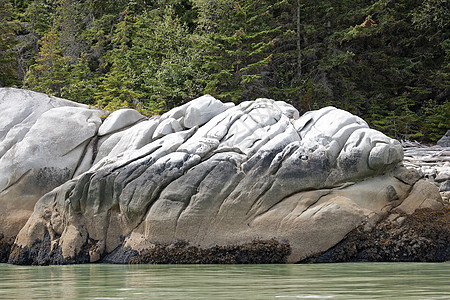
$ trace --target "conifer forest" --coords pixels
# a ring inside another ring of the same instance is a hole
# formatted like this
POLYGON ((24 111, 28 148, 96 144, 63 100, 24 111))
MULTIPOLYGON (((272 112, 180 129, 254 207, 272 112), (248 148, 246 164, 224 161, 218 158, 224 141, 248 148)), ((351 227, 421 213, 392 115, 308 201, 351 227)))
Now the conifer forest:
POLYGON ((232 101, 237 103, 258 98, 268 98, 289 102, 302 112, 330 105, 347 110, 363 118, 374 128, 396 138, 432 142, 438 140, 450 127, 450 2, 446 0, 346 0, 324 1, 300 0, 93 0, 0 0, 0 87, 17 87, 41 92, 112 111, 129 106, 148 116, 161 113, 204 94, 209 94, 225 102, 232 101))

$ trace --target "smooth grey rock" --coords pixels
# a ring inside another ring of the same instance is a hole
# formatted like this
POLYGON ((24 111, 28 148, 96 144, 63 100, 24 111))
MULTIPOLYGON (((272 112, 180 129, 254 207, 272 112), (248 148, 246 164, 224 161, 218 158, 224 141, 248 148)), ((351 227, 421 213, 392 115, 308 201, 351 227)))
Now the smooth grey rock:
POLYGON ((44 94, 30 91, 12 88, 0 88, 0 110, 2 113, 0 120, 0 157, 4 155, 12 146, 20 142, 40 116, 45 112, 53 108, 67 106, 88 108, 88 106, 63 99, 55 97, 51 97, 44 94))
POLYGON ((450 147, 450 130, 447 130, 446 134, 439 140, 438 140, 437 144, 440 146, 445 147, 450 147))
MULTIPOLYGON (((210 96, 205 96, 170 111, 158 119, 141 122, 127 129, 100 137, 96 162, 89 170, 49 193, 40 200, 33 215, 18 235, 16 246, 30 245, 47 231, 55 232, 60 238, 52 240, 66 258, 77 256, 88 238, 98 241, 96 251, 90 251, 91 261, 95 261, 120 245, 136 250, 148 247, 155 243, 170 243, 181 240, 203 247, 241 243, 253 240, 274 238, 289 242, 294 250, 289 261, 294 262, 306 256, 328 249, 370 216, 382 215, 384 209, 406 198, 412 182, 408 179, 400 180, 388 174, 402 159, 402 148, 399 143, 368 127, 363 120, 344 111, 331 107, 308 113, 299 118, 297 110, 285 103, 266 99, 245 102, 235 106, 225 105, 210 96)), ((403 174, 397 178, 410 178, 403 174)), ((401 170, 391 171, 400 174, 401 170)))
POLYGON ((133 109, 121 109, 112 113, 108 116, 100 127, 98 131, 98 136, 103 136, 128 127, 146 118, 140 114, 140 113, 133 109))
POLYGON ((442 182, 450 180, 450 168, 449 166, 448 170, 442 171, 440 171, 437 175, 435 179, 436 182, 442 182))
POLYGON ((296 120, 297 119, 300 117, 299 113, 300 112, 291 105, 283 101, 276 101, 275 104, 283 113, 285 115, 289 118, 292 119, 296 120))
POLYGON ((152 119, 141 122, 123 131, 108 136, 100 145, 98 151, 94 164, 107 157, 113 158, 127 151, 136 150, 141 148, 153 141, 153 136, 155 131, 160 123, 158 118, 152 118, 152 119))
POLYGON ((450 191, 450 180, 447 180, 445 181, 440 184, 439 191, 441 192, 445 192, 450 191))
POLYGON ((235 104, 231 102, 226 102, 228 103, 223 103, 223 104, 225 108, 225 109, 229 109, 235 107, 235 104))
POLYGON ((153 137, 154 140, 160 138, 169 134, 183 130, 183 128, 177 120, 173 118, 167 118, 159 123, 158 127, 154 130, 153 137))
POLYGON ((417 181, 423 177, 423 173, 422 175, 418 170, 414 169, 400 168, 396 173, 395 177, 399 180, 409 185, 414 185, 417 181))
POLYGON ((221 113, 227 109, 223 104, 223 103, 213 97, 209 95, 205 95, 190 102, 188 107, 187 107, 184 119, 184 123, 183 125, 187 128, 191 128, 205 124, 207 122, 215 116, 221 113))
POLYGON ((176 107, 165 113, 161 115, 160 121, 167 120, 165 119, 172 118, 177 120, 183 118, 185 118, 184 117, 186 113, 186 109, 189 107, 190 103, 186 103, 186 104, 176 107))
POLYGON ((442 200, 438 189, 434 184, 429 182, 425 180, 419 180, 414 186, 407 198, 395 209, 395 211, 409 214, 413 213, 416 209, 423 208, 427 208, 440 209, 443 207, 442 200))

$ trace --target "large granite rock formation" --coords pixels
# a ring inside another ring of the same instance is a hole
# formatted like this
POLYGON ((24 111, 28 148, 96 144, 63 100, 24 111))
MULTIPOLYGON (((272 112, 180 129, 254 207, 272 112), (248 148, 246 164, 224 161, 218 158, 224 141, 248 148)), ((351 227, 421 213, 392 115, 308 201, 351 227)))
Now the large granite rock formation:
MULTIPOLYGON (((20 128, 24 118, 15 118, 0 127, 2 135, 14 141, 0 160, 0 200, 5 210, 0 221, 8 223, 14 211, 23 209, 22 199, 28 199, 24 217, 30 212, 31 203, 40 197, 31 216, 17 235, 9 261, 13 263, 40 264, 106 261, 127 263, 132 256, 154 249, 167 249, 182 242, 185 251, 216 249, 209 254, 224 251, 230 246, 245 245, 245 249, 266 245, 282 251, 287 262, 295 262, 328 250, 360 225, 370 229, 391 212, 412 213, 418 208, 443 208, 442 200, 436 186, 421 180, 417 172, 400 166, 403 156, 402 144, 370 128, 362 119, 342 110, 330 107, 300 115, 296 109, 285 102, 262 99, 237 104, 225 104, 207 95, 148 120, 132 109, 113 112, 102 122, 102 112, 58 99, 64 107, 50 108, 35 118, 24 134, 17 134, 10 128, 20 128)), ((1 104, 13 111, 39 101, 45 106, 51 99, 41 94, 12 89, 1 89, 1 104)), ((12 236, 17 226, 5 232, 12 236)))

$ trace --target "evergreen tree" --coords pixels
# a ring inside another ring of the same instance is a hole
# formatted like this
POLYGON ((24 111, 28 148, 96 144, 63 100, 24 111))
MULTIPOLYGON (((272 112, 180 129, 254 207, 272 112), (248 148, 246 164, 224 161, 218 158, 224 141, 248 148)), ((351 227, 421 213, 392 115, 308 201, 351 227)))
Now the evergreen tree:
POLYGON ((196 48, 195 39, 200 41, 201 37, 189 34, 189 28, 178 19, 174 9, 170 5, 164 8, 158 8, 140 16, 137 20, 136 27, 140 29, 134 31, 132 47, 130 51, 128 64, 135 75, 135 83, 138 89, 144 92, 143 101, 148 109, 155 112, 174 107, 202 94, 204 73, 201 69, 202 49, 196 48))
POLYGON ((61 93, 61 97, 75 101, 81 103, 92 105, 96 105, 95 98, 95 94, 97 90, 98 80, 96 75, 90 70, 87 57, 85 54, 81 54, 76 63, 72 63, 70 67, 68 76, 68 80, 66 84, 62 89, 61 93))
POLYGON ((15 32, 17 28, 17 24, 13 21, 14 17, 11 4, 5 0, 0 0, 0 87, 14 85, 19 83, 17 76, 17 65, 16 52, 14 51, 14 47, 17 43, 15 40, 15 32))
POLYGON ((100 81, 97 91, 95 94, 95 99, 99 107, 111 111, 121 108, 132 107, 133 102, 137 101, 140 96, 139 92, 135 91, 133 88, 132 76, 127 68, 124 58, 127 54, 129 47, 131 32, 131 20, 127 8, 121 15, 121 20, 115 27, 114 34, 111 41, 114 48, 107 53, 105 59, 109 72, 104 75, 99 81, 100 81))
POLYGON ((202 0, 196 2, 196 6, 199 11, 201 29, 206 35, 205 41, 202 45, 207 51, 205 67, 212 76, 206 87, 205 92, 215 95, 225 100, 240 101, 256 97, 270 97, 270 88, 275 85, 272 79, 276 70, 271 66, 273 58, 278 55, 275 50, 277 42, 286 36, 277 20, 279 12, 285 1, 265 1, 261 2, 255 1, 220 1, 202 0))
POLYGON ((39 42, 40 44, 40 50, 37 58, 36 59, 36 64, 32 65, 26 75, 24 82, 27 87, 31 89, 52 95, 61 96, 63 87, 69 82, 68 62, 68 58, 63 56, 63 49, 60 47, 58 37, 55 30, 53 29, 46 33, 39 42))
POLYGON ((58 4, 58 0, 34 0, 30 2, 25 11, 24 19, 31 27, 31 32, 34 32, 41 36, 51 30, 53 26, 53 22, 55 15, 56 9, 58 4))
POLYGON ((316 109, 328 105, 333 105, 361 116, 374 127, 394 137, 435 141, 450 127, 448 120, 450 92, 450 8, 447 0, 408 0, 404 1, 376 0, 313 1, 309 0, 256 1, 244 0, 120 0, 20 0, 14 1, 0 0, 0 85, 7 86, 23 83, 29 88, 112 110, 123 106, 143 109, 149 114, 159 113, 208 92, 224 101, 240 101, 263 97, 287 101, 302 110, 316 109))

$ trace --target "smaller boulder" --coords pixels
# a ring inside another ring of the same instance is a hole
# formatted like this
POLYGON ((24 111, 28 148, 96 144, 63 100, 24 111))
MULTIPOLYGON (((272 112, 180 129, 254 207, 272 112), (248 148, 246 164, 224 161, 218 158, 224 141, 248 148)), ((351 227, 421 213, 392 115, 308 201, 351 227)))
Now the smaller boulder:
POLYGON ((146 119, 140 113, 133 109, 123 109, 115 111, 108 116, 100 127, 98 131, 98 136, 103 136, 131 126, 141 120, 146 119))
POLYGON ((450 130, 447 130, 446 134, 437 142, 438 145, 444 147, 450 147, 450 130))
POLYGON ((450 179, 450 169, 447 171, 442 171, 438 173, 435 179, 436 182, 440 182, 449 181, 450 179))
POLYGON ((187 128, 191 128, 202 125, 206 123, 214 117, 219 114, 226 110, 227 107, 220 101, 209 95, 205 95, 190 102, 185 114, 184 125, 187 128))
POLYGON ((414 213, 415 210, 422 208, 426 208, 439 209, 443 208, 442 199, 438 189, 434 184, 428 181, 424 180, 419 180, 413 187, 409 195, 402 203, 402 204, 395 208, 395 212, 410 214, 414 213))
POLYGON ((183 128, 176 119, 172 118, 167 118, 160 123, 154 132, 153 135, 152 139, 155 140, 172 133, 181 131, 184 129, 183 128))
POLYGON ((420 172, 416 169, 400 168, 396 172, 395 176, 397 179, 411 186, 415 184, 422 177, 420 172))
POLYGON ((440 185, 439 191, 441 192, 445 192, 450 191, 450 180, 445 180, 447 181, 442 182, 440 185))

